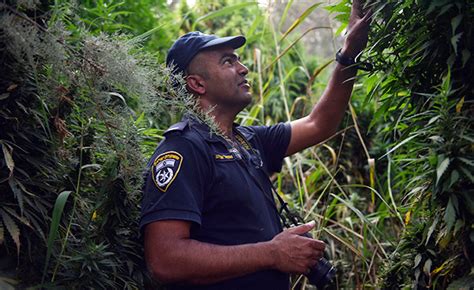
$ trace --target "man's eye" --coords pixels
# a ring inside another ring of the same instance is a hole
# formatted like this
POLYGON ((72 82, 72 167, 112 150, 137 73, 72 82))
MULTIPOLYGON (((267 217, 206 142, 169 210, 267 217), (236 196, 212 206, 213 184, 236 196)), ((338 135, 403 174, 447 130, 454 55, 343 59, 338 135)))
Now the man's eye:
POLYGON ((224 62, 224 64, 232 64, 232 63, 231 59, 225 59, 224 62))

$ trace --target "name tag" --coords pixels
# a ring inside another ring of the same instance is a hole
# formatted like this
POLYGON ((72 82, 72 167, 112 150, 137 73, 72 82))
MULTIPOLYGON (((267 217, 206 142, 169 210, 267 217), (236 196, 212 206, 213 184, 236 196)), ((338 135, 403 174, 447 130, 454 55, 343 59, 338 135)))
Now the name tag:
POLYGON ((234 156, 231 154, 215 154, 215 159, 218 160, 224 161, 225 160, 234 160, 234 156))

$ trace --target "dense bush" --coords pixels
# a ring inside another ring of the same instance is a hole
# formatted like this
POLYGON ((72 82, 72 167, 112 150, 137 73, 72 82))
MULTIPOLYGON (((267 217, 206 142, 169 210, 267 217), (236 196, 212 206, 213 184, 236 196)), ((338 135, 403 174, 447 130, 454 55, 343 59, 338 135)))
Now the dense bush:
POLYGON ((373 125, 383 123, 387 127, 382 130, 383 142, 395 146, 385 155, 393 171, 388 173, 393 180, 391 187, 400 204, 400 212, 405 214, 406 227, 401 234, 401 238, 386 264, 383 288, 398 288, 402 285, 414 287, 443 289, 447 287, 472 287, 473 279, 471 266, 474 256, 474 233, 472 227, 474 208, 473 168, 474 164, 472 142, 474 138, 472 113, 474 96, 474 85, 472 81, 474 74, 474 41, 473 34, 474 6, 472 1, 372 1, 375 19, 371 37, 370 57, 378 71, 366 81, 369 99, 376 98, 380 105, 372 121, 373 125))
POLYGON ((167 72, 159 67, 150 56, 146 56, 128 38, 121 36, 110 37, 105 35, 92 36, 83 31, 70 31, 63 26, 59 18, 48 26, 48 13, 43 12, 42 7, 30 4, 1 4, 1 73, 0 142, 2 146, 1 173, 0 231, 2 259, 8 263, 7 269, 18 266, 16 275, 10 277, 22 286, 42 283, 48 287, 97 288, 137 288, 144 284, 146 273, 142 260, 142 249, 137 228, 144 159, 139 150, 141 140, 132 108, 137 106, 139 98, 159 98, 154 83, 160 82, 167 72))

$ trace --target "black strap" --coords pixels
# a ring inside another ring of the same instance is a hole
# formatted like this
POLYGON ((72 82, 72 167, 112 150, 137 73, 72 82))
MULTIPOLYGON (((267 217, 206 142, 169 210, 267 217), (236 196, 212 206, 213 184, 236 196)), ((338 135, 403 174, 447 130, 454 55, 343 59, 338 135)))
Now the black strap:
MULTIPOLYGON (((273 184, 269 181, 270 185, 271 194, 267 194, 265 191, 265 187, 261 184, 260 180, 252 173, 245 163, 244 166, 250 175, 261 189, 266 199, 270 202, 272 206, 276 211, 283 225, 287 228, 298 225, 304 222, 303 218, 297 213, 289 209, 288 203, 286 203, 276 190, 273 184), (277 197, 280 205, 280 209, 278 209, 274 201, 275 200, 270 198, 272 194, 277 197)), ((264 167, 262 162, 255 162, 252 158, 256 153, 250 143, 236 130, 236 139, 241 146, 241 150, 245 152, 248 158, 257 170, 260 170, 269 180, 269 175, 264 167), (253 151, 253 156, 249 151, 253 151)))
POLYGON ((355 58, 349 57, 342 54, 341 51, 343 49, 339 49, 336 54, 335 59, 337 62, 345 66, 352 67, 352 66, 358 69, 366 71, 371 71, 373 70, 373 66, 372 64, 368 62, 364 62, 360 61, 357 57, 355 58))

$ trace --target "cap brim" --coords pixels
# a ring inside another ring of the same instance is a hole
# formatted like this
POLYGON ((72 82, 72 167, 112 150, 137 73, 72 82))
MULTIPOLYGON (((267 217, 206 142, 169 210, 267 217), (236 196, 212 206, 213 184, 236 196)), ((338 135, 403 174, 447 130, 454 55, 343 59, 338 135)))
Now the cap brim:
POLYGON ((230 36, 228 37, 223 37, 212 40, 207 43, 203 46, 202 45, 201 49, 213 47, 223 45, 227 45, 235 49, 236 49, 244 45, 247 39, 243 36, 230 36))

